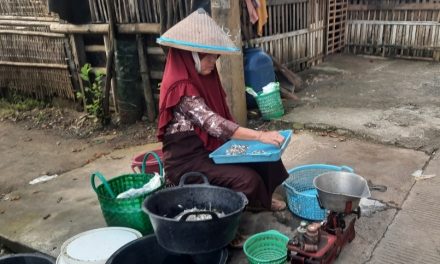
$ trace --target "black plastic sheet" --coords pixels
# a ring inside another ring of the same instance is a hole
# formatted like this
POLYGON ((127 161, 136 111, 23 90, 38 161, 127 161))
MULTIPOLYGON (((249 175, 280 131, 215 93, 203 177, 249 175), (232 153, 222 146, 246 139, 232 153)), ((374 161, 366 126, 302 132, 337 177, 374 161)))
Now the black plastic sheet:
POLYGON ((52 12, 57 13, 61 19, 73 24, 86 24, 91 22, 91 15, 88 0, 49 0, 48 3, 49 11, 52 12))

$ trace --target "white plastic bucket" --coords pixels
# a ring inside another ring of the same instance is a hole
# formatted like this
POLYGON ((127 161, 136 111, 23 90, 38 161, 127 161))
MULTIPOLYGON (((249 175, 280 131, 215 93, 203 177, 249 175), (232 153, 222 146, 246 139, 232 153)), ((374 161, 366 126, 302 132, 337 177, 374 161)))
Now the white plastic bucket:
POLYGON ((126 244, 143 236, 142 234, 136 230, 130 228, 120 227, 106 227, 104 228, 94 229, 76 235, 63 243, 60 254, 57 259, 56 264, 104 264, 113 253, 126 244))

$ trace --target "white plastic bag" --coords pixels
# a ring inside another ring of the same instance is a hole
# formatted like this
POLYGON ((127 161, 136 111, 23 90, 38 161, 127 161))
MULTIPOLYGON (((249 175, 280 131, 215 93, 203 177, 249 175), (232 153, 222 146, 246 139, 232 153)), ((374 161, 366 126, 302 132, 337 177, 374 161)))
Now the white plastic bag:
POLYGON ((278 85, 280 85, 276 82, 271 82, 269 83, 265 86, 262 88, 263 94, 267 94, 277 90, 278 89, 278 85))
POLYGON ((148 183, 147 183, 142 187, 137 189, 133 188, 121 193, 115 198, 120 199, 132 198, 137 197, 156 189, 161 186, 162 181, 161 180, 162 177, 157 173, 155 171, 153 178, 152 177, 148 183))

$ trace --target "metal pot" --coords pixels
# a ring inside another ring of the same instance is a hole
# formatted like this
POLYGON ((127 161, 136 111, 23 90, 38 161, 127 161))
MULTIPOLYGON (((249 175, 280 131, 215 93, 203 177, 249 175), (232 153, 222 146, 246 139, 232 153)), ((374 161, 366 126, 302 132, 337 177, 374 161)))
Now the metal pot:
POLYGON ((235 192, 229 189, 210 185, 205 175, 197 172, 191 172, 182 176, 179 186, 165 189, 157 192, 146 199, 143 204, 143 209, 149 216, 158 241, 161 246, 170 251, 181 254, 198 254, 210 252, 224 248, 234 237, 237 230, 241 214, 248 201, 244 194, 235 192), (185 185, 185 180, 192 175, 203 178, 203 184, 191 184, 185 185), (211 215, 211 219, 195 221, 188 221, 188 217, 193 216, 202 215, 211 215), (175 217, 186 210, 195 208, 204 209, 207 211, 193 212, 184 213, 178 221, 175 217), (214 211, 219 212, 223 212, 224 216, 218 216, 214 211))
POLYGON ((321 206, 322 207, 331 211, 341 213, 349 213, 357 208, 361 198, 367 198, 371 196, 367 181, 362 177, 356 174, 347 172, 326 172, 314 178, 313 183, 318 193, 318 200, 321 206))

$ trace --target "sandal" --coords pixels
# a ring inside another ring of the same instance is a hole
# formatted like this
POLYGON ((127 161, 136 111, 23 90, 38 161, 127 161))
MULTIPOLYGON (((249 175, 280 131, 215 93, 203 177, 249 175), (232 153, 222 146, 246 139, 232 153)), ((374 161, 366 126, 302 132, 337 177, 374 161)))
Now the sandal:
POLYGON ((246 240, 247 240, 248 236, 244 235, 241 234, 237 232, 234 239, 229 243, 229 245, 231 248, 238 249, 242 249, 246 240))
POLYGON ((260 206, 249 206, 249 205, 245 207, 245 210, 253 213, 257 213, 265 211, 269 211, 265 208, 260 206))
POLYGON ((271 209, 271 211, 275 212, 282 211, 286 209, 286 203, 284 201, 276 199, 277 198, 272 198, 271 209))

